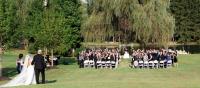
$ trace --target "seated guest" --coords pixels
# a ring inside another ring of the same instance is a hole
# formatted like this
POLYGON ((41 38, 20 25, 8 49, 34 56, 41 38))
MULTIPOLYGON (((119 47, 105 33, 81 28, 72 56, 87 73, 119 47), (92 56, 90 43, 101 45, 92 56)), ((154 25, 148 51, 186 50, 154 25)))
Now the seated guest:
POLYGON ((153 52, 152 54, 151 52, 152 57, 151 61, 152 59, 152 61, 157 60, 157 53, 153 52))
POLYGON ((89 56, 89 60, 92 61, 94 60, 94 56, 93 52, 90 52, 89 56))
POLYGON ((148 61, 148 56, 146 52, 143 57, 143 61, 145 62, 148 61))
POLYGON ((114 53, 110 55, 110 61, 115 61, 115 54, 114 53))
POLYGON ((60 56, 56 56, 58 57, 55 57, 54 64, 56 65, 60 64, 59 63, 60 56))
POLYGON ((161 61, 162 53, 163 52, 159 52, 157 56, 157 60, 160 61, 161 61))
POLYGON ((45 59, 46 57, 46 61, 47 65, 51 65, 51 63, 49 55, 46 55, 45 59))
POLYGON ((162 62, 163 61, 165 60, 165 55, 162 53, 160 57, 162 62))
POLYGON ((164 56, 164 62, 165 66, 164 64, 165 68, 167 65, 167 63, 170 59, 171 61, 171 58, 170 53, 165 53, 164 56))
POLYGON ((150 53, 146 55, 148 55, 148 61, 152 61, 153 59, 151 58, 153 58, 151 54, 150 53))
POLYGON ((171 56, 169 52, 166 57, 166 62, 170 60, 171 60, 171 56))

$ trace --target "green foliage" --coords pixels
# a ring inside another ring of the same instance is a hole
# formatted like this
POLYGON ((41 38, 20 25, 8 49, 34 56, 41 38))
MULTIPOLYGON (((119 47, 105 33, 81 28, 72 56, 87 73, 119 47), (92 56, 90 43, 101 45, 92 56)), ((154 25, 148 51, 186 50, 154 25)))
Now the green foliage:
POLYGON ((12 11, 15 9, 15 3, 9 0, 5 1, 7 0, 0 0, 0 43, 1 43, 0 45, 5 45, 6 43, 10 43, 11 40, 12 42, 11 38, 12 40, 12 36, 10 35, 13 35, 16 30, 14 28, 16 27, 15 22, 17 21, 12 20, 16 17, 15 16, 16 11, 12 11), (8 40, 10 39, 10 41, 8 40), (12 26, 14 27, 11 27, 12 26))
POLYGON ((77 49, 76 48, 74 56, 78 56, 80 52, 86 49, 85 47, 81 47, 77 49))
POLYGON ((53 49, 58 53, 63 53, 70 49, 71 48, 75 48, 80 42, 80 32, 79 34, 80 28, 80 10, 79 12, 80 2, 77 0, 48 0, 48 6, 46 7, 43 6, 43 0, 1 0, 0 3, 0 20, 1 18, 0 33, 1 43, 3 43, 3 45, 8 45, 12 47, 17 46, 15 47, 19 47, 19 45, 23 44, 27 46, 29 45, 29 48, 31 51, 38 48, 42 49, 44 48, 53 49))
POLYGON ((200 16, 200 0, 171 0, 171 10, 175 17, 176 21, 175 37, 178 42, 184 43, 191 42, 195 42, 200 39, 200 18, 199 20, 200 16))
POLYGON ((91 0, 89 4, 87 8, 88 8, 88 19, 83 23, 82 28, 83 35, 85 39, 85 41, 110 41, 110 38, 122 38, 122 40, 135 41, 139 41, 140 44, 155 43, 161 45, 167 45, 168 42, 170 42, 173 36, 174 30, 174 19, 172 15, 168 11, 170 3, 170 0, 117 0, 91 0))
POLYGON ((142 44, 146 44, 150 42, 153 43, 157 43, 157 44, 162 46, 167 47, 169 42, 170 42, 172 38, 174 33, 174 29, 175 25, 174 26, 175 21, 173 17, 167 10, 168 8, 169 10, 170 1, 168 0, 160 1, 162 0, 150 0, 144 5, 135 5, 135 8, 133 14, 133 28, 136 33, 136 36, 142 44))
POLYGON ((79 37, 80 37, 79 32, 80 22, 79 6, 79 2, 75 1, 68 1, 58 0, 56 1, 50 1, 49 3, 49 7, 44 8, 43 17, 43 19, 41 23, 41 30, 39 30, 35 37, 36 41, 36 45, 37 45, 42 48, 44 47, 48 49, 53 49, 57 52, 59 53, 63 53, 70 49, 71 48, 75 48, 77 44, 81 43, 80 42, 79 37))

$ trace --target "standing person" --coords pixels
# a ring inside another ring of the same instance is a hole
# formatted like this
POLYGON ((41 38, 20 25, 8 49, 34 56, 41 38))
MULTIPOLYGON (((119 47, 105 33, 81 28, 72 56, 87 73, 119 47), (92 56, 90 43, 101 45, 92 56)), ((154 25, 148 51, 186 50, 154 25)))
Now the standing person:
POLYGON ((16 67, 18 74, 21 73, 23 65, 23 54, 19 54, 19 56, 16 62, 16 67))
POLYGON ((36 82, 37 84, 41 84, 39 82, 39 77, 41 72, 42 78, 42 84, 46 83, 45 82, 45 72, 46 64, 43 56, 42 55, 42 50, 38 50, 38 54, 34 56, 33 60, 31 64, 34 65, 35 65, 34 70, 35 70, 36 82))
POLYGON ((82 51, 77 57, 77 61, 78 61, 79 68, 83 68, 84 67, 82 61, 84 59, 82 51))
POLYGON ((93 53, 94 62, 95 68, 96 70, 97 68, 97 53, 93 53))
POLYGON ((174 55, 174 66, 177 67, 178 67, 178 62, 177 53, 172 54, 174 55))
POLYGON ((81 56, 80 52, 77 56, 77 63, 79 66, 79 68, 81 68, 80 65, 80 54, 81 56))

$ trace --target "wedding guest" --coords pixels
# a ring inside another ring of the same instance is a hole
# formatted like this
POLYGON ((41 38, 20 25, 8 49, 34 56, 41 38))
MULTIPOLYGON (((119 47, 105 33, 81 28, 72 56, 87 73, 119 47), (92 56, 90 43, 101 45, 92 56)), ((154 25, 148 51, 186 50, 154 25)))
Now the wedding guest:
POLYGON ((55 56, 53 60, 54 65, 58 65, 59 63, 60 56, 55 56))
POLYGON ((145 62, 148 61, 148 56, 146 52, 143 57, 143 61, 145 62))
POLYGON ((16 62, 16 68, 18 73, 21 73, 23 66, 23 54, 19 54, 18 58, 16 62))
POLYGON ((97 68, 97 56, 94 52, 93 55, 95 67, 96 70, 97 68))
POLYGON ((172 54, 174 55, 174 66, 177 67, 178 67, 178 62, 177 53, 172 54))
POLYGON ((46 57, 46 63, 49 65, 51 65, 50 56, 48 55, 46 55, 45 59, 46 57))

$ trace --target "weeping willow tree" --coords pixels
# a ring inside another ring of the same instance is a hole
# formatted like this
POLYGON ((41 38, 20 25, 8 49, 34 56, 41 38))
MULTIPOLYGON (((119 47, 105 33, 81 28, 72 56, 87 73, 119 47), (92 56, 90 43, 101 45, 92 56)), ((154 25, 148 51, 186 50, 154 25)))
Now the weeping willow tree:
POLYGON ((148 43, 153 43, 162 46, 167 47, 169 42, 170 42, 172 38, 174 33, 175 21, 173 17, 168 11, 170 3, 170 0, 150 0, 145 3, 146 4, 140 5, 135 5, 135 8, 133 12, 132 11, 133 23, 133 29, 136 33, 136 36, 135 36, 139 41, 139 42, 145 46, 148 43))
POLYGON ((168 43, 171 39, 173 35, 174 25, 174 20, 173 16, 169 13, 168 9, 169 9, 170 0, 88 0, 87 7, 85 8, 88 8, 87 12, 87 16, 83 22, 82 27, 82 35, 83 35, 86 42, 106 41, 110 41, 111 38, 118 38, 118 40, 124 40, 118 42, 122 42, 131 41, 133 42, 137 41, 138 42, 145 46, 146 44, 151 43, 157 44, 163 46, 167 46, 168 43))
POLYGON ((102 0, 92 0, 90 3, 92 4, 87 7, 91 9, 87 9, 89 10, 87 11, 89 16, 88 16, 86 21, 84 23, 82 27, 85 30, 81 30, 84 32, 82 32, 85 39, 85 41, 93 41, 91 42, 98 41, 105 41, 107 37, 109 37, 114 34, 112 26, 111 22, 112 24, 112 17, 113 13, 112 15, 113 10, 112 12, 112 7, 109 7, 112 2, 112 1, 108 0, 110 1, 102 0))

